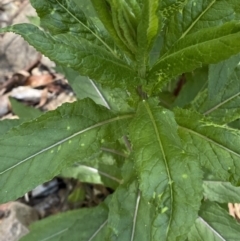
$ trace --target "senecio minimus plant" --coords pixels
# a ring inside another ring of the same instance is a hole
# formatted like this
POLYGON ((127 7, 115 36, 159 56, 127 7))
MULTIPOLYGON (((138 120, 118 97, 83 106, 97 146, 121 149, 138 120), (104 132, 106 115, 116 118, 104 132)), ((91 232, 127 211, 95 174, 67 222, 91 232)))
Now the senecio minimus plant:
POLYGON ((240 241, 240 226, 228 213, 227 202, 240 202, 240 122, 240 54, 240 9, 238 0, 53 0, 30 0, 40 19, 40 26, 29 24, 19 24, 0 29, 1 33, 10 31, 20 35, 30 44, 57 64, 57 68, 67 77, 78 98, 77 102, 65 104, 53 111, 47 112, 36 118, 25 121, 0 121, 0 203, 19 198, 38 185, 47 181, 58 175, 77 177, 82 182, 102 183, 115 191, 98 207, 70 211, 37 222, 30 227, 30 233, 22 238, 23 241, 57 240, 68 241, 216 241, 240 241), (91 170, 96 170, 94 176, 91 170))

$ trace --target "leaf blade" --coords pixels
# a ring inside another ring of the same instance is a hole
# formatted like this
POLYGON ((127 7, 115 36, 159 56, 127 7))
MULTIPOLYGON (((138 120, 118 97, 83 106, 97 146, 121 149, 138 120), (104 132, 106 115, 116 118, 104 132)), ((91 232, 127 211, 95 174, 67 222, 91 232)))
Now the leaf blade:
POLYGON ((204 29, 193 34, 188 35, 177 42, 166 55, 163 55, 155 64, 150 71, 148 78, 151 81, 158 79, 158 83, 154 85, 154 88, 161 86, 166 83, 169 79, 186 72, 189 72, 205 64, 212 64, 223 60, 228 58, 232 55, 239 53, 240 47, 236 44, 239 40, 240 36, 240 26, 238 21, 232 21, 224 24, 221 26, 204 29), (219 49, 223 50, 220 53, 219 49))
POLYGON ((199 216, 191 230, 188 237, 190 241, 200 241, 204 240, 215 241, 225 241, 223 240, 232 241, 237 241, 239 238, 239 224, 223 209, 216 204, 209 202, 204 202, 199 213, 199 216))
POLYGON ((156 222, 159 222, 159 228, 156 233, 165 240, 173 240, 177 237, 184 241, 189 228, 196 217, 202 194, 201 179, 201 172, 197 163, 194 162, 191 156, 187 155, 181 146, 181 142, 177 134, 177 126, 172 112, 158 106, 156 101, 151 100, 140 103, 135 119, 131 122, 130 129, 130 138, 133 144, 134 157, 137 175, 139 176, 140 189, 144 198, 148 201, 154 200, 159 206, 158 211, 161 215, 156 222), (185 202, 191 204, 187 212, 189 213, 188 220, 184 220, 184 227, 178 228, 183 224, 183 217, 180 213, 186 208, 185 202), (186 189, 189 191, 195 177, 195 185, 194 185, 196 193, 190 195, 193 199, 187 198, 186 189), (191 176, 193 171, 195 174, 194 178, 191 176), (175 229, 176 222, 178 227, 175 229), (181 192, 177 191, 181 188, 181 192))
POLYGON ((235 144, 239 142, 240 138, 240 131, 230 128, 226 126, 218 125, 211 122, 198 113, 188 110, 175 109, 174 111, 177 122, 179 126, 179 130, 178 132, 185 144, 185 148, 194 154, 195 153, 196 157, 200 162, 202 166, 214 174, 215 178, 222 180, 227 180, 233 183, 237 184, 239 181, 239 177, 237 171, 240 167, 239 165, 240 155, 239 151, 235 144))
POLYGON ((15 128, 0 140, 0 145, 4 147, 0 149, 1 163, 0 173, 1 189, 0 198, 2 202, 19 197, 39 184, 48 180, 60 173, 60 171, 68 165, 92 155, 106 140, 118 139, 122 136, 124 132, 122 128, 126 120, 131 119, 133 115, 129 114, 117 116, 104 108, 96 105, 91 100, 84 100, 70 104, 66 104, 59 108, 55 111, 47 113, 39 118, 21 125, 19 128, 15 128), (15 193, 10 192, 18 182, 19 177, 21 180, 21 187, 15 193), (11 150, 13 143, 17 143, 14 154, 11 150), (28 172, 28 178, 25 178, 26 172, 28 172), (119 127, 114 124, 118 123, 119 127), (79 119, 82 122, 79 124, 79 119), (111 132, 111 135, 106 134, 111 132))
POLYGON ((98 241, 103 240, 98 236, 100 235, 104 236, 106 225, 108 212, 106 207, 103 204, 99 206, 94 208, 86 208, 82 209, 59 214, 40 221, 35 223, 30 226, 30 233, 23 237, 20 241, 30 241, 34 240, 38 241, 42 240, 61 241, 71 238, 72 241, 79 240, 87 241, 91 240, 94 241, 98 241))
POLYGON ((13 32, 19 34, 31 45, 57 63, 74 69, 83 75, 88 76, 92 79, 94 79, 101 83, 121 87, 131 86, 137 85, 138 79, 136 72, 121 59, 117 58, 107 51, 99 46, 92 44, 84 39, 83 43, 79 42, 80 40, 75 36, 63 34, 57 36, 52 36, 47 33, 42 31, 36 26, 29 24, 18 24, 0 30, 0 32, 13 32))

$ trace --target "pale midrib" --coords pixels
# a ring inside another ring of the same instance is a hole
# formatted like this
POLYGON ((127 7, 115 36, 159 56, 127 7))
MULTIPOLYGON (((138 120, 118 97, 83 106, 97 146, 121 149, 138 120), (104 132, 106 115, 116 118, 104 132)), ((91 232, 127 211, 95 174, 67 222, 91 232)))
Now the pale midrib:
POLYGON ((239 34, 239 32, 235 32, 237 33, 230 33, 226 35, 218 37, 219 38, 215 38, 201 42, 202 43, 197 43, 186 47, 182 46, 184 47, 175 51, 177 52, 172 52, 172 53, 166 56, 165 55, 160 58, 155 64, 152 68, 151 70, 153 69, 162 62, 166 61, 166 59, 171 58, 175 55, 179 55, 181 52, 185 52, 188 49, 195 48, 197 46, 203 45, 210 42, 219 40, 223 38, 228 37, 231 35, 239 34))
MULTIPOLYGON (((199 15, 195 21, 193 21, 193 23, 186 29, 184 33, 182 33, 182 34, 177 41, 173 42, 175 43, 171 45, 174 46, 176 43, 177 42, 181 39, 185 37, 188 33, 190 31, 191 31, 194 26, 200 19, 212 6, 216 1, 216 0, 213 1, 213 2, 208 5, 210 6, 206 6, 208 7, 199 15)), ((172 47, 162 56, 164 58, 170 51, 172 47)))
POLYGON ((99 174, 108 178, 120 184, 122 183, 122 180, 119 179, 115 177, 110 175, 107 173, 101 171, 95 168, 84 165, 80 165, 77 167, 82 167, 87 169, 93 173, 98 174, 99 174))
POLYGON ((206 111, 202 114, 207 115, 211 113, 217 109, 221 106, 225 104, 235 98, 239 96, 240 94, 240 92, 238 92, 238 93, 229 98, 224 101, 213 107, 207 111, 206 111))
POLYGON ((140 198, 141 200, 141 194, 140 190, 138 190, 138 194, 137 196, 135 210, 133 220, 133 224, 131 236, 131 241, 132 241, 134 240, 136 225, 137 216, 139 208, 140 198))
POLYGON ((187 128, 180 125, 179 126, 179 127, 201 138, 217 146, 234 155, 240 158, 240 154, 237 153, 218 143, 207 137, 199 133, 187 128))
POLYGON ((97 229, 99 230, 95 230, 97 231, 90 237, 88 241, 92 241, 96 236, 104 227, 107 223, 109 221, 107 220, 97 229))
POLYGON ((185 37, 189 32, 190 31, 191 31, 194 26, 200 19, 212 6, 216 1, 217 0, 215 0, 211 2, 201 14, 197 17, 195 21, 193 21, 193 22, 189 27, 181 36, 179 39, 181 39, 185 37))
POLYGON ((90 82, 94 88, 98 95, 99 95, 103 102, 105 107, 109 109, 111 109, 107 101, 104 97, 103 95, 98 88, 94 82, 94 81, 89 78, 88 78, 90 82))
POLYGON ((99 123, 89 127, 74 134, 73 134, 70 136, 46 148, 45 148, 38 152, 28 157, 14 165, 8 168, 2 172, 0 172, 0 176, 1 175, 20 165, 33 158, 55 147, 60 145, 69 140, 77 136, 95 128, 105 125, 118 120, 129 118, 133 117, 133 115, 129 114, 130 115, 126 115, 118 117, 113 118, 99 123))
POLYGON ((201 222, 211 230, 213 234, 219 238, 224 241, 226 241, 226 239, 225 239, 213 228, 201 217, 198 217, 201 222))
POLYGON ((112 153, 117 155, 120 156, 127 158, 129 156, 127 155, 126 154, 121 152, 117 150, 111 149, 105 147, 101 147, 102 152, 103 151, 112 153))
POLYGON ((57 0, 56 0, 59 5, 70 15, 85 28, 90 32, 101 42, 102 42, 105 47, 117 58, 119 57, 115 54, 115 53, 105 41, 104 41, 94 32, 87 26, 84 24, 77 18, 66 8, 57 0))
POLYGON ((67 231, 68 229, 69 231, 69 228, 65 228, 67 229, 64 229, 46 238, 39 240, 40 241, 45 241, 53 238, 54 237, 55 237, 67 231))
POLYGON ((154 130, 156 134, 158 140, 159 146, 163 155, 164 163, 167 172, 168 180, 169 180, 168 182, 170 186, 170 191, 171 209, 171 213, 169 219, 169 223, 168 225, 166 234, 168 235, 168 233, 170 230, 170 226, 172 221, 173 203, 174 202, 173 197, 173 189, 172 185, 173 181, 170 173, 170 169, 167 162, 165 153, 160 136, 158 132, 158 129, 154 118, 150 108, 149 109, 149 105, 145 102, 144 103, 147 110, 147 112, 150 118, 154 128, 154 130))

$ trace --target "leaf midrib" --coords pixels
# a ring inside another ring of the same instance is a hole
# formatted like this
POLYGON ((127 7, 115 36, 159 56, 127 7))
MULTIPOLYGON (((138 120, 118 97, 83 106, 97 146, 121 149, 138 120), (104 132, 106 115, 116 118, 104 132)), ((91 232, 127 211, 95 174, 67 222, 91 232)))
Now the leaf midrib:
POLYGON ((230 97, 222 102, 221 102, 208 110, 203 113, 203 115, 207 115, 213 112, 223 105, 232 100, 240 95, 240 92, 238 92, 238 93, 230 97))
POLYGON ((87 26, 84 24, 77 18, 66 8, 57 0, 55 1, 72 17, 81 25, 94 35, 102 44, 103 42, 104 47, 105 46, 117 59, 118 57, 115 53, 106 42, 101 39, 98 35, 87 26))
POLYGON ((172 216, 173 210, 173 202, 174 204, 173 189, 172 184, 173 182, 170 171, 170 167, 168 165, 165 152, 163 147, 161 138, 157 127, 156 122, 149 106, 147 102, 145 101, 143 102, 148 114, 153 125, 154 130, 158 141, 159 146, 161 150, 163 157, 165 168, 167 172, 168 179, 168 183, 170 187, 170 193, 171 207, 170 211, 171 213, 169 219, 168 225, 166 233, 166 236, 168 236, 168 232, 169 233, 172 220, 173 214, 172 216))
POLYGON ((118 183, 119 184, 123 183, 121 182, 123 181, 113 176, 108 173, 102 171, 96 168, 90 166, 84 165, 78 165, 78 167, 81 167, 86 168, 86 169, 94 174, 98 174, 103 176, 118 183))
POLYGON ((185 37, 192 29, 200 19, 210 8, 216 1, 217 0, 213 0, 213 2, 211 2, 201 14, 197 17, 195 21, 193 21, 191 25, 186 29, 178 39, 178 40, 173 43, 171 48, 163 55, 163 57, 167 55, 171 50, 174 45, 181 39, 185 37))
POLYGON ((43 149, 28 157, 14 165, 1 172, 0 171, 0 175, 1 175, 24 163, 29 160, 51 149, 62 144, 71 139, 77 136, 93 129, 96 128, 100 127, 115 121, 123 119, 131 118, 135 115, 133 114, 127 114, 129 115, 119 116, 115 117, 108 120, 106 120, 91 126, 86 128, 83 130, 77 132, 53 144, 48 147, 44 148, 43 149))
POLYGON ((226 35, 216 38, 209 40, 204 41, 200 43, 198 43, 185 47, 184 47, 180 49, 175 52, 173 52, 168 55, 164 57, 164 56, 157 61, 155 65, 154 65, 150 71, 156 67, 156 66, 165 61, 167 60, 165 59, 171 58, 175 55, 177 55, 181 53, 182 52, 184 52, 189 49, 193 48, 197 46, 200 46, 205 44, 209 44, 210 42, 214 42, 222 39, 223 38, 230 37, 231 35, 235 35, 240 33, 238 32, 234 32, 236 33, 230 33, 226 35))
POLYGON ((206 141, 207 141, 219 147, 232 154, 238 157, 239 158, 240 158, 240 154, 237 153, 230 149, 229 149, 221 144, 220 144, 213 140, 208 137, 205 136, 195 131, 188 128, 182 126, 178 124, 179 127, 203 139, 206 141))
POLYGON ((201 217, 199 216, 198 218, 205 226, 211 230, 214 235, 215 236, 216 236, 222 240, 225 241, 227 240, 223 238, 210 224, 201 217))

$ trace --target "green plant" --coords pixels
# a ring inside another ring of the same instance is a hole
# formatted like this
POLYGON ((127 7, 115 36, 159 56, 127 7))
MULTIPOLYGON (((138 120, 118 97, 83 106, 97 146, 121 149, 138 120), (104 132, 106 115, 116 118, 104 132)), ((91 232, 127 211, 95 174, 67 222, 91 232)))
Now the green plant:
POLYGON ((57 109, 20 124, 21 121, 1 121, 0 158, 0 201, 5 202, 19 197, 39 184, 49 180, 57 175, 74 176, 83 181, 91 181, 84 174, 87 166, 99 170, 98 175, 91 178, 92 182, 101 182, 116 190, 106 201, 96 208, 71 211, 33 224, 31 231, 23 240, 115 240, 127 241, 166 240, 170 241, 223 240, 239 240, 239 226, 233 218, 228 215, 225 203, 240 201, 240 190, 238 186, 240 182, 240 125, 237 121, 240 116, 240 55, 240 8, 237 0, 118 0, 30 0, 41 21, 41 29, 31 24, 20 24, 1 29, 1 32, 11 31, 20 35, 38 50, 56 62, 60 71, 64 72, 74 89, 79 99, 76 103, 65 104, 57 109), (176 98, 176 85, 179 90, 179 76, 186 81, 176 98))

